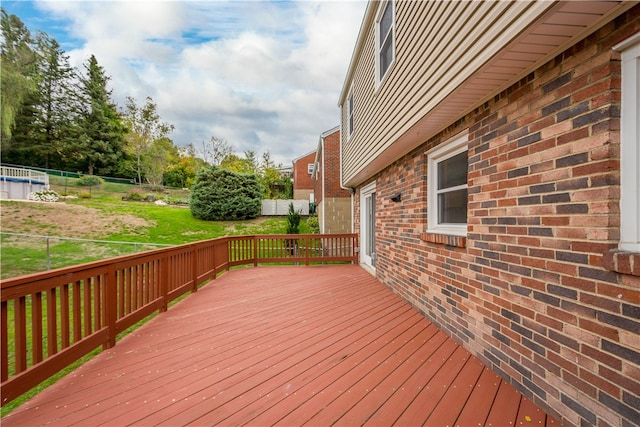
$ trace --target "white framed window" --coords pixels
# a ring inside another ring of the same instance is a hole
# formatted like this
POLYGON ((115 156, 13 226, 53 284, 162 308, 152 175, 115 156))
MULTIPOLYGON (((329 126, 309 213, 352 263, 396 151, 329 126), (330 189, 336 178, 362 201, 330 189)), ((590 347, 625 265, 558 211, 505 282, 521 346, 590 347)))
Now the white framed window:
POLYGON ((309 175, 313 175, 314 171, 314 168, 315 164, 313 163, 308 163, 308 173, 309 175))
POLYGON ((353 90, 349 94, 347 102, 347 113, 348 133, 348 137, 349 137, 353 134, 354 130, 354 119, 353 115, 354 111, 353 94, 353 90))
POLYGON ((640 132, 640 72, 640 32, 633 36, 613 48, 621 53, 621 90, 621 105, 620 180, 621 189, 620 194, 620 207, 621 217, 619 249, 625 251, 640 252, 640 191, 640 132))
POLYGON ((395 27, 394 4, 393 0, 387 0, 386 2, 382 2, 379 9, 375 27, 376 31, 376 73, 377 83, 380 84, 389 70, 395 58, 395 27))
POLYGON ((428 219, 428 232, 463 236, 467 235, 468 170, 468 131, 465 131, 427 152, 428 181, 427 185, 428 219))

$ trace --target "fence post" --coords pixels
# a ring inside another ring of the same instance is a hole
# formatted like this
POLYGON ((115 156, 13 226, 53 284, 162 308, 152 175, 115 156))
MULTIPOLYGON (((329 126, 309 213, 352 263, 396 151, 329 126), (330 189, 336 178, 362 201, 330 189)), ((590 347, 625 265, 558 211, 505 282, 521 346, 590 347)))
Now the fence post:
POLYGON ((107 341, 103 344, 103 348, 107 349, 115 346, 117 333, 116 327, 117 317, 117 277, 115 264, 110 264, 107 269, 105 285, 103 293, 104 298, 105 321, 108 333, 107 341))
POLYGON ((162 297, 162 304, 159 312, 166 312, 168 308, 168 274, 169 270, 168 261, 168 257, 165 253, 159 260, 160 266, 160 289, 162 297))
POLYGON ((48 235, 46 238, 46 242, 47 260, 47 270, 49 270, 51 269, 50 250, 50 239, 48 235))
MULTIPOLYGON (((191 244, 192 267, 192 282, 193 280, 192 292, 196 292, 198 289, 198 259, 197 261, 198 253, 198 244, 191 244)), ((215 271, 215 264, 214 269, 215 271)))
POLYGON ((309 266, 310 264, 310 253, 312 249, 311 246, 311 239, 305 236, 304 241, 305 239, 305 243, 304 247, 306 248, 305 260, 306 266, 309 266))
POLYGON ((254 249, 254 267, 257 267, 258 265, 258 252, 259 239, 258 235, 254 235, 253 241, 254 249))

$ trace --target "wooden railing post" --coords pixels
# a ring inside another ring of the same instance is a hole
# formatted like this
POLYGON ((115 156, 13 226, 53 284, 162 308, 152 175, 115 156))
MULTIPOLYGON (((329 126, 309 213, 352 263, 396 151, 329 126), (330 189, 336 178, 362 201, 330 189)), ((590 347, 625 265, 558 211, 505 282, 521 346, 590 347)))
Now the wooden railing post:
POLYGON ((310 254, 312 249, 311 246, 311 239, 309 238, 304 238, 305 243, 303 247, 307 248, 306 249, 305 259, 305 263, 308 267, 310 264, 310 254))
POLYGON ((168 308, 168 293, 169 283, 168 285, 169 277, 169 268, 168 257, 165 253, 159 260, 159 264, 160 278, 159 276, 160 283, 161 299, 161 303, 160 312, 166 312, 168 308))
POLYGON ((105 317, 104 321, 107 328, 107 340, 104 344, 102 348, 107 349, 115 346, 117 333, 116 327, 117 317, 117 277, 115 263, 108 266, 103 294, 104 302, 104 309, 105 317))
POLYGON ((192 263, 192 282, 193 280, 192 292, 196 292, 198 289, 198 245, 194 243, 191 247, 192 263))
POLYGON ((254 267, 257 267, 258 265, 258 258, 259 250, 258 252, 259 242, 259 236, 255 235, 253 237, 254 252, 253 250, 253 261, 254 267))

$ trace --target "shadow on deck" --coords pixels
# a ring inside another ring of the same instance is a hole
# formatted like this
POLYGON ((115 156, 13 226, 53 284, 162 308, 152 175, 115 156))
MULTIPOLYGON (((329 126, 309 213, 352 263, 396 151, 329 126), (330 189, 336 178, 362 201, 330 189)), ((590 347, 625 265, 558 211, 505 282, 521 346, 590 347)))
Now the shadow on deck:
POLYGON ((104 352, 2 419, 2 427, 36 425, 300 425, 464 425, 554 425, 554 420, 476 359, 363 269, 354 265, 275 267, 249 268, 228 272, 124 338, 115 347, 104 352))

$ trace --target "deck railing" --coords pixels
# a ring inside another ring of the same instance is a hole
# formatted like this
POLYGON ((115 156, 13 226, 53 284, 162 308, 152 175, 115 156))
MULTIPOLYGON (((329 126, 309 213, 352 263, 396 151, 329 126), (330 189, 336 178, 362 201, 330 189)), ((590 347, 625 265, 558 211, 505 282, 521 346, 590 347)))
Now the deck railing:
POLYGON ((357 234, 334 234, 330 235, 262 235, 225 237, 130 255, 8 279, 0 281, 0 333, 2 406, 98 347, 109 348, 115 345, 118 334, 156 311, 166 311, 169 303, 187 292, 195 292, 200 285, 234 266, 270 263, 287 263, 306 264, 338 261, 357 262, 357 234))

